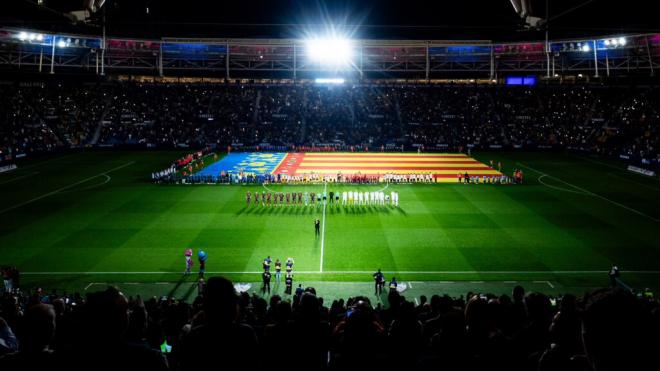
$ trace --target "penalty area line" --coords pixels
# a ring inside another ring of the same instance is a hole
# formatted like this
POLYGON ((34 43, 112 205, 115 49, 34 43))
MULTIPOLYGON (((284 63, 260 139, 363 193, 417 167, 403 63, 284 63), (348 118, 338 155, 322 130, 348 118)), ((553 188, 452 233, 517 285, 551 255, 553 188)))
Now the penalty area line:
POLYGON ((537 173, 557 180, 573 188, 582 192, 586 195, 596 197, 600 199, 608 202, 614 205, 618 206, 634 213, 647 218, 657 223, 660 223, 660 219, 655 218, 645 213, 610 199, 601 195, 595 193, 583 188, 572 184, 554 176, 548 174, 540 171, 522 163, 518 162, 517 164, 533 171, 537 173))
POLYGON ((100 176, 107 176, 108 173, 116 171, 131 165, 135 163, 135 161, 131 161, 129 162, 111 169, 100 173, 82 180, 68 185, 34 198, 4 209, 0 210, 0 214, 4 213, 29 204, 69 189, 89 181, 100 176))

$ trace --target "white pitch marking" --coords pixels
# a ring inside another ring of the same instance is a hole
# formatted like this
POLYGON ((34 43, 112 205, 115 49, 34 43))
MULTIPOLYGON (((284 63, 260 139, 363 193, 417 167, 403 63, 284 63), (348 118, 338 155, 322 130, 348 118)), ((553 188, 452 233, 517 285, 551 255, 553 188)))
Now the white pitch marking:
POLYGON ((540 174, 553 178, 582 192, 588 195, 596 197, 620 207, 647 218, 657 223, 660 223, 660 220, 640 211, 600 195, 592 192, 583 188, 572 184, 556 177, 542 172, 526 165, 522 163, 517 164, 540 174))
POLYGON ((408 284, 409 288, 413 289, 411 288, 413 288, 411 283, 409 280, 408 284))
POLYGON ((1 185, 7 184, 24 178, 26 178, 40 173, 38 172, 33 172, 31 173, 13 178, 2 182, 0 182, 0 186, 1 185))
MULTIPOLYGON (((444 275, 481 274, 554 274, 558 275, 587 274, 606 274, 609 270, 579 270, 571 271, 558 271, 393 271, 392 274, 419 274, 444 275)), ((182 275, 181 271, 133 271, 119 272, 115 271, 99 272, 84 272, 62 271, 41 272, 36 271, 32 272, 21 272, 21 274, 30 275, 120 275, 135 275, 140 274, 147 275, 166 274, 170 275, 173 274, 182 275)), ((326 271, 322 272, 316 271, 295 271, 300 274, 372 274, 372 271, 326 271)), ((260 274, 264 271, 207 271, 208 274, 260 274)), ((660 270, 626 270, 621 273, 646 274, 653 275, 660 274, 660 270)), ((440 283, 455 283, 455 281, 436 281, 440 283)), ((474 281, 478 283, 484 281, 474 281)))
POLYGON ((571 189, 563 188, 554 186, 543 181, 543 177, 548 177, 547 173, 539 176, 537 180, 542 184, 547 187, 553 189, 561 191, 573 193, 583 195, 588 195, 588 194, 571 189))
MULTIPOLYGON (((321 242, 321 246, 320 267, 320 273, 323 273, 324 248, 325 227, 326 209, 326 203, 324 200, 323 210, 322 223, 321 242)), ((324 194, 326 193, 327 189, 327 183, 324 183, 324 194)))
POLYGON ((419 306, 419 303, 417 298, 415 297, 414 299, 416 306, 419 306))
POLYGON ((93 285, 97 284, 95 283, 91 282, 93 283, 89 283, 84 289, 84 291, 88 290, 90 286, 91 287, 93 285))
POLYGON ((547 284, 550 288, 555 288, 555 286, 549 281, 533 281, 533 283, 543 283, 547 284))
POLYGON ((121 169, 128 166, 132 165, 136 161, 132 161, 122 165, 106 171, 87 178, 82 180, 60 188, 42 195, 10 207, 0 210, 0 214, 4 213, 11 210, 21 207, 36 201, 40 200, 49 196, 54 195, 60 192, 84 183, 88 181, 97 177, 106 175, 111 172, 121 169))

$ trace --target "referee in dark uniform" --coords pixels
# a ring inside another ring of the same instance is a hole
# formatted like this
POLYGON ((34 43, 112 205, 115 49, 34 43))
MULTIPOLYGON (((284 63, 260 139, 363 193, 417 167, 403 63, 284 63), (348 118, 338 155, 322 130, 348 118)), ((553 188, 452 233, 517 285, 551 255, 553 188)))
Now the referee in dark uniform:
POLYGON ((262 287, 262 293, 264 294, 268 293, 270 296, 270 287, 271 273, 268 271, 264 271, 262 275, 263 286, 262 287))
POLYGON ((317 219, 315 221, 315 235, 318 236, 320 235, 320 221, 321 220, 317 219))

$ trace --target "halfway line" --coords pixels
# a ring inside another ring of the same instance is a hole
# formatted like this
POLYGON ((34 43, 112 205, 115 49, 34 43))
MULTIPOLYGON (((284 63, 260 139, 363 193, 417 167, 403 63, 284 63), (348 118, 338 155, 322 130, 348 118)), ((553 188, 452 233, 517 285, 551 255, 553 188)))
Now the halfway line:
MULTIPOLYGON (((325 199, 323 207, 322 226, 321 239, 322 237, 321 244, 321 248, 320 267, 320 271, 318 272, 323 273, 324 248, 325 226, 326 208, 327 203, 327 199, 325 199)), ((327 188, 327 183, 324 183, 324 195, 326 194, 327 188)))

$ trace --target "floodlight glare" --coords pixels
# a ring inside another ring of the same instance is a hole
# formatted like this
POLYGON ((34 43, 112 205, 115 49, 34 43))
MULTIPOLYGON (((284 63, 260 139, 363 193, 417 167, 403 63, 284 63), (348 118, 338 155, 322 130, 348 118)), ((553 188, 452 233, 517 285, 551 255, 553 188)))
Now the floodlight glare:
POLYGON ((63 48, 67 46, 66 42, 64 40, 60 40, 59 42, 58 40, 58 47, 63 48))
POLYGON ((346 81, 345 80, 344 78, 316 78, 315 81, 315 83, 320 84, 342 84, 346 81))
POLYGON ((618 40, 616 39, 612 39, 611 42, 612 45, 614 46, 618 45, 618 40))
POLYGON ((44 35, 42 34, 37 34, 36 38, 38 42, 39 40, 40 42, 44 40, 44 35))
POLYGON ((25 32, 20 32, 18 35, 19 40, 23 41, 27 39, 28 38, 28 34, 25 32))
POLYGON ((585 52, 589 52, 590 50, 590 49, 589 45, 586 44, 582 46, 582 51, 585 52))
POLYGON ((611 45, 610 44, 610 40, 609 39, 605 39, 604 41, 604 45, 607 46, 611 45))
POLYGON ((618 41, 620 45, 625 45, 626 43, 626 39, 624 37, 620 37, 618 41))
POLYGON ((314 38, 306 40, 306 46, 308 58, 313 62, 329 67, 344 67, 350 64, 353 50, 351 41, 348 39, 337 37, 330 37, 328 38, 314 38))

